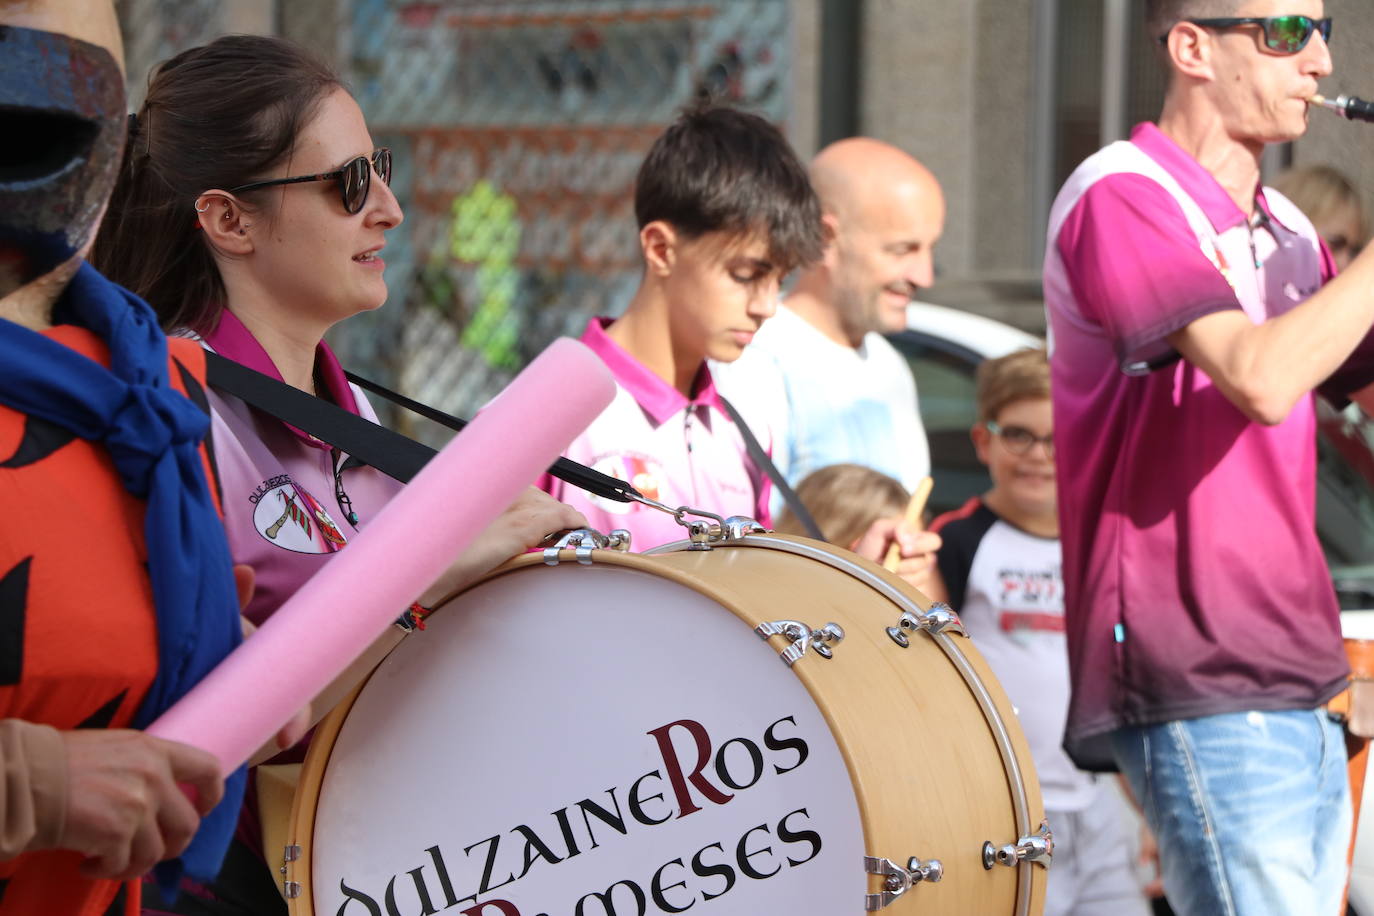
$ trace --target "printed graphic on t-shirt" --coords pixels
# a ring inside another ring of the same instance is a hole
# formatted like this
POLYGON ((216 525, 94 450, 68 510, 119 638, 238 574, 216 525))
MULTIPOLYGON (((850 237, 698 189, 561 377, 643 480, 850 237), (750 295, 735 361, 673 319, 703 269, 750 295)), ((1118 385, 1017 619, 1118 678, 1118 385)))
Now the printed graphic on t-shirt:
POLYGON ((297 553, 320 554, 335 552, 345 546, 347 539, 325 509, 322 503, 288 475, 280 475, 263 482, 248 498, 255 507, 253 517, 255 529, 266 539, 277 546, 297 553))
POLYGON ((1057 565, 1052 568, 1029 568, 1003 567, 998 569, 997 599, 999 628, 1019 640, 1030 638, 1033 633, 1064 633, 1062 582, 1060 569, 1057 565))
MULTIPOLYGON (((591 465, 593 469, 619 480, 626 481, 648 499, 660 500, 666 476, 660 463, 652 457, 641 454, 611 454, 598 457, 591 465)), ((614 501, 588 493, 588 498, 597 508, 613 514, 624 515, 634 510, 639 504, 614 501)))

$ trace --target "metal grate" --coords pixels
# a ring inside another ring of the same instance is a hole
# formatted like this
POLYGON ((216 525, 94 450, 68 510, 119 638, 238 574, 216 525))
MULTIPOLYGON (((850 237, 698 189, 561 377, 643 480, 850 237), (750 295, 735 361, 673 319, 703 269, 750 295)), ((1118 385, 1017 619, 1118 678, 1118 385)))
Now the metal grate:
MULTIPOLYGON (((787 118, 792 6, 785 0, 561 0, 398 2, 394 0, 293 0, 259 18, 319 52, 331 56, 362 106, 375 140, 396 152, 393 185, 407 217, 387 236, 389 303, 378 312, 350 319, 330 334, 346 365, 441 409, 469 416, 556 336, 579 333, 590 315, 619 313, 639 280, 639 253, 632 204, 634 174, 653 139, 698 92, 706 91, 780 122, 787 118)), ((129 0, 121 5, 132 74, 145 73, 150 64, 229 29, 224 11, 234 3, 129 0)), ((445 432, 397 415, 383 418, 424 440, 443 441, 445 432)))

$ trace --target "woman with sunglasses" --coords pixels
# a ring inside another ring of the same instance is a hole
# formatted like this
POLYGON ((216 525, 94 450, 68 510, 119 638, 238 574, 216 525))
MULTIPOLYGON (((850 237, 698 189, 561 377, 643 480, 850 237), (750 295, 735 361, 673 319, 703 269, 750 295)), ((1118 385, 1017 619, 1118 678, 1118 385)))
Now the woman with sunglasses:
MULTIPOLYGON (((162 64, 133 123, 124 164, 96 246, 95 261, 110 277, 149 300, 169 329, 191 332, 220 354, 375 422, 366 398, 347 379, 322 336, 338 321, 382 305, 387 294, 381 251, 403 214, 389 187, 390 152, 375 147, 358 106, 332 71, 289 42, 265 37, 231 36, 183 53, 162 64)), ((213 442, 233 560, 253 566, 258 587, 244 614, 260 624, 379 511, 400 485, 280 420, 212 389, 213 442)), ((420 610, 433 607, 475 576, 535 544, 551 531, 583 525, 580 514, 532 489, 489 528, 420 598, 420 610)), ((250 799, 237 843, 211 893, 183 893, 173 912, 189 914, 286 913, 273 873, 258 849, 255 807, 250 799)), ((355 670, 359 676, 402 636, 399 630, 381 641, 355 670)))

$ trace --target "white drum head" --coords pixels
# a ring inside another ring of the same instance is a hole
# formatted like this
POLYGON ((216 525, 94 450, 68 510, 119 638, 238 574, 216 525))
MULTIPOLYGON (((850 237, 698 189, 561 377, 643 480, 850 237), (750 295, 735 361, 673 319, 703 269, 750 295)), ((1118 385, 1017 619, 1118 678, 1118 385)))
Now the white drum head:
MULTIPOLYGON (((861 817, 845 762, 816 702, 780 658, 733 613, 688 586, 627 567, 565 565, 500 576, 469 591, 393 652, 374 673, 343 724, 323 779, 311 846, 314 910, 316 914, 416 916, 447 911, 481 916, 630 916, 686 910, 700 914, 844 913, 857 911, 867 890, 861 817)), ((790 616, 781 606, 762 612, 771 620, 790 616)))

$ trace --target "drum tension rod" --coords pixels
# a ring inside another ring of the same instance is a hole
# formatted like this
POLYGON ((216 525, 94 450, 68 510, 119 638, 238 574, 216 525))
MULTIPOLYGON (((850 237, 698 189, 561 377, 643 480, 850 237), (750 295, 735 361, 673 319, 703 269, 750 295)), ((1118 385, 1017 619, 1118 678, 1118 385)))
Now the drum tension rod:
POLYGON ((909 647, 908 633, 924 630, 933 636, 946 631, 967 635, 958 616, 948 604, 941 602, 934 602, 927 612, 919 613, 905 611, 901 614, 897 626, 885 628, 887 635, 898 645, 904 648, 909 647))
POLYGON ((544 564, 555 567, 561 562, 560 551, 574 548, 576 560, 582 565, 592 565, 593 561, 592 552, 597 549, 609 549, 624 552, 628 551, 630 543, 630 532, 624 529, 614 529, 606 536, 593 529, 584 528, 571 530, 561 534, 554 543, 546 547, 543 552, 544 564))
POLYGON ((1052 863, 1054 847, 1054 838, 1047 822, 1043 820, 1036 834, 1021 837, 1016 843, 996 847, 989 841, 984 843, 982 850, 982 859, 985 870, 990 870, 995 864, 1013 868, 1024 861, 1034 862, 1044 868, 1048 868, 1052 863))
POLYGON ((300 896, 302 888, 300 883, 290 879, 290 864, 300 859, 302 852, 302 847, 296 843, 284 847, 283 864, 279 870, 284 877, 282 884, 282 895, 288 899, 294 899, 300 896))
POLYGON ((803 657, 808 648, 812 649, 823 658, 830 660, 833 656, 833 647, 843 640, 845 635, 842 627, 836 623, 830 622, 820 629, 813 629, 804 623, 794 620, 766 621, 755 627, 755 632, 765 641, 778 634, 791 641, 790 645, 779 654, 790 668, 803 657))
POLYGON ((943 865, 939 859, 931 859, 924 862, 917 857, 910 857, 904 868, 887 858, 864 856, 864 866, 866 874, 882 876, 884 880, 882 891, 876 894, 865 894, 865 912, 871 912, 883 909, 902 896, 916 884, 921 882, 938 883, 943 876, 943 865))

